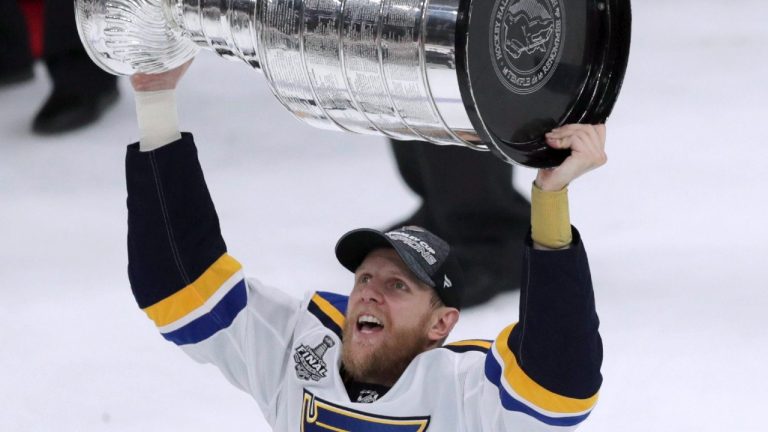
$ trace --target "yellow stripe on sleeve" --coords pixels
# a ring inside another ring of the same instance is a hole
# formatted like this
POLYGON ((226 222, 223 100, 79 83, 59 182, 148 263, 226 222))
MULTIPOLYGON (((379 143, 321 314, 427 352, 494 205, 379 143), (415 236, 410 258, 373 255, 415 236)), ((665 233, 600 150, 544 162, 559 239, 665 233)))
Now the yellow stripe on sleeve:
POLYGON ((241 264, 228 254, 224 254, 216 261, 195 281, 181 290, 166 298, 144 309, 145 313, 153 320, 158 327, 162 327, 172 323, 185 316, 201 306, 228 280, 242 268, 241 264))
POLYGON ((319 294, 315 294, 311 300, 321 309, 321 311, 337 324, 340 328, 344 327, 345 320, 345 316, 335 307, 329 302, 321 296, 319 294))
POLYGON ((503 361, 503 377, 519 396, 545 410, 556 413, 571 414, 581 413, 587 411, 593 407, 597 401, 598 394, 586 399, 571 398, 557 394, 546 389, 527 376, 520 367, 513 353, 509 348, 507 342, 515 325, 511 325, 502 331, 496 341, 496 348, 503 361))
POLYGON ((488 350, 492 346, 492 342, 483 340, 463 340, 461 341, 453 342, 447 345, 450 346, 475 346, 483 348, 488 350))

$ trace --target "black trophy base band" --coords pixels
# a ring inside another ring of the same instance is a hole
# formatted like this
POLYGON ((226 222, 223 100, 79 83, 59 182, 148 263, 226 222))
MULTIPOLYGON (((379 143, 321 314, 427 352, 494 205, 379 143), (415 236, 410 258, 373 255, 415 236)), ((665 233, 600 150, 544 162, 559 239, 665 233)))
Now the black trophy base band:
POLYGON ((504 160, 536 168, 558 166, 570 152, 548 148, 543 139, 545 133, 557 126, 570 123, 602 123, 607 119, 617 99, 627 66, 631 29, 631 10, 629 0, 462 0, 457 27, 457 57, 459 81, 464 103, 473 125, 493 153, 504 160))

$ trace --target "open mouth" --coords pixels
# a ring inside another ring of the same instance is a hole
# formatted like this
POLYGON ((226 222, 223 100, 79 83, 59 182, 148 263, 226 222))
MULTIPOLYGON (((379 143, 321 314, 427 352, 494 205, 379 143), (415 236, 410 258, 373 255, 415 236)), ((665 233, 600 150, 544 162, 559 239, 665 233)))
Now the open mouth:
POLYGON ((357 321, 357 330, 362 333, 367 334, 374 333, 380 331, 384 328, 383 323, 380 319, 372 315, 365 314, 360 316, 357 321))

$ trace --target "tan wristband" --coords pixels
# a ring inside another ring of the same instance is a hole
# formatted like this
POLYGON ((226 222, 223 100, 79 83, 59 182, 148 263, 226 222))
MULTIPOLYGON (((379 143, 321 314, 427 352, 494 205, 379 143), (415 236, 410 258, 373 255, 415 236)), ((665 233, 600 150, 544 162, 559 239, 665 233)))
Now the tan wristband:
POLYGON ((567 187, 559 191, 552 192, 544 191, 534 184, 532 188, 531 201, 532 208, 531 213, 532 235, 533 241, 548 248, 559 249, 568 246, 573 240, 569 212, 568 194, 567 187))

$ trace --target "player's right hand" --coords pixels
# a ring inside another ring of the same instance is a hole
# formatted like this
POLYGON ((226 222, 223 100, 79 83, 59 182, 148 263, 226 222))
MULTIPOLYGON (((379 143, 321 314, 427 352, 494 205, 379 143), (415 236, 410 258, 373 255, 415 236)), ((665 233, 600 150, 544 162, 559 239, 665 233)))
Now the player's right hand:
POLYGON ((194 59, 190 59, 189 61, 174 69, 162 73, 154 74, 135 74, 130 77, 130 81, 133 87, 135 92, 143 92, 167 90, 174 90, 184 74, 191 64, 194 59))
POLYGON ((546 135, 546 141, 549 146, 558 149, 571 149, 571 154, 559 167, 539 170, 535 183, 539 188, 545 191, 560 191, 574 179, 591 170, 603 165, 607 162, 607 156, 605 152, 606 128, 604 124, 598 125, 570 124, 555 129, 546 135))

